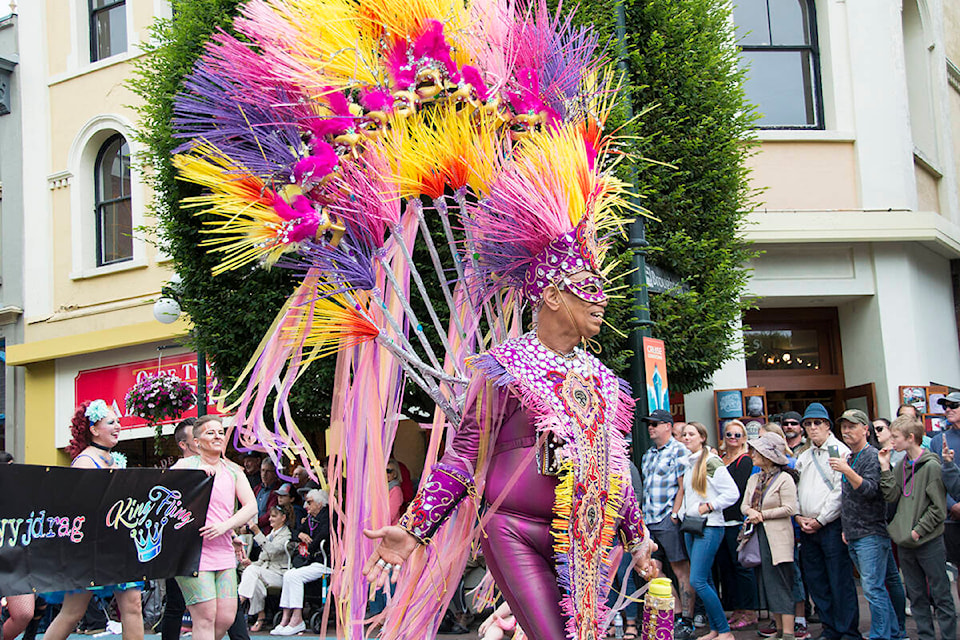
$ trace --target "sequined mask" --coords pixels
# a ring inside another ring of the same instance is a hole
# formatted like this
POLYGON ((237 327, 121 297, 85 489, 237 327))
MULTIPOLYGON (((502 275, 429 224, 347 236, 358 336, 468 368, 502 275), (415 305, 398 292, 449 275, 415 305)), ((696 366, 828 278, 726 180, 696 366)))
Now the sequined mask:
POLYGON ((603 278, 598 275, 592 274, 587 277, 577 282, 573 282, 568 278, 564 277, 558 285, 558 289, 567 291, 573 295, 589 303, 598 304, 606 301, 607 297, 604 291, 603 284, 603 278))

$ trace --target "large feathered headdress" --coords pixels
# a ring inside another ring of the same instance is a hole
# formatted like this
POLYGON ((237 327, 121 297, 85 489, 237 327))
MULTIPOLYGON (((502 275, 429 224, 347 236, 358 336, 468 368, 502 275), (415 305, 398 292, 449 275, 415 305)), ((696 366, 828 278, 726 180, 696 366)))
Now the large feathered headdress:
MULTIPOLYGON (((313 359, 339 353, 331 428, 334 443, 330 477, 342 521, 353 530, 382 522, 386 509, 383 473, 396 431, 405 382, 413 382, 437 404, 427 464, 439 455, 445 427, 461 421, 469 356, 520 331, 523 305, 538 300, 549 283, 581 270, 601 272, 612 234, 622 231, 625 187, 615 176, 611 139, 602 132, 617 86, 604 71, 596 34, 538 0, 347 0, 249 0, 233 23, 235 35, 220 32, 209 42, 175 103, 174 128, 183 142, 174 161, 181 179, 204 187, 203 194, 184 201, 204 220, 205 247, 220 257, 216 272, 259 264, 293 269, 303 277, 248 365, 237 402, 235 444, 318 467, 315 456, 294 422, 288 403, 291 388, 313 359)), ((439 623, 438 605, 450 594, 429 578, 461 569, 468 546, 455 542, 475 525, 467 513, 414 571, 422 571, 419 590, 399 593, 387 612, 383 635, 423 637, 439 623)), ((369 541, 334 534, 339 619, 350 636, 359 637, 366 591, 358 559, 370 553, 369 541)))

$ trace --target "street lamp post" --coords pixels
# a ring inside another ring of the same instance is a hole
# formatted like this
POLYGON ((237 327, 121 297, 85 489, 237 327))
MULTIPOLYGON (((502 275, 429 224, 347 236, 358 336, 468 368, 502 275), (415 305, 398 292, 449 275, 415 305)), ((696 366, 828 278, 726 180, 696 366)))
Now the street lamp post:
MULTIPOLYGON (((179 317, 182 310, 177 299, 182 293, 182 281, 178 274, 174 274, 169 283, 162 288, 160 298, 154 303, 153 314, 156 320, 165 324, 174 323, 179 317)), ((197 352, 197 381, 196 385, 198 417, 206 413, 208 404, 206 386, 206 362, 205 355, 198 347, 197 352)))
POLYGON ((206 364, 205 355, 198 347, 197 352, 197 405, 198 417, 206 414, 208 405, 206 387, 206 364))
MULTIPOLYGON (((634 463, 639 467, 641 456, 650 444, 648 432, 639 419, 649 414, 642 340, 651 336, 653 323, 650 316, 648 291, 646 279, 646 249, 649 245, 645 236, 645 224, 643 216, 637 216, 636 220, 628 228, 628 246, 632 252, 632 270, 629 283, 634 291, 633 315, 629 323, 630 328, 629 347, 633 353, 631 361, 630 382, 637 400, 632 438, 634 463)), ((627 52, 626 14, 623 0, 618 0, 615 5, 618 66, 626 84, 624 110, 628 122, 634 118, 627 52)), ((634 184, 631 199, 632 204, 640 204, 636 192, 638 177, 635 170, 631 168, 630 182, 634 184)))

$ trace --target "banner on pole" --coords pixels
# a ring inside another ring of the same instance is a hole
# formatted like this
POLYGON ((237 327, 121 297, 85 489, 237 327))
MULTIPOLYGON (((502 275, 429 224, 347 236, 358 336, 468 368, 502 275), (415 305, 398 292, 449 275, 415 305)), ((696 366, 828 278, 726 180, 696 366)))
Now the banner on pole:
POLYGON ((0 466, 0 572, 0 593, 7 595, 71 590, 79 588, 194 574, 198 567, 202 541, 198 531, 205 521, 213 479, 201 471, 148 469, 98 470, 11 464, 0 466))
POLYGON ((643 337, 642 342, 646 381, 648 404, 649 412, 660 409, 671 411, 667 376, 665 346, 662 340, 649 337, 643 337))

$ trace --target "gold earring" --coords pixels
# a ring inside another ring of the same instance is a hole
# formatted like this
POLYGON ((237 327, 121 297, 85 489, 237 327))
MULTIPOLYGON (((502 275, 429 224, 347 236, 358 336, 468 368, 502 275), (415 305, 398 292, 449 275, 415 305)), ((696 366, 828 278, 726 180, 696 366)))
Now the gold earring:
POLYGON ((583 337, 584 348, 589 350, 593 353, 597 355, 601 353, 602 349, 601 345, 596 339, 583 337))

